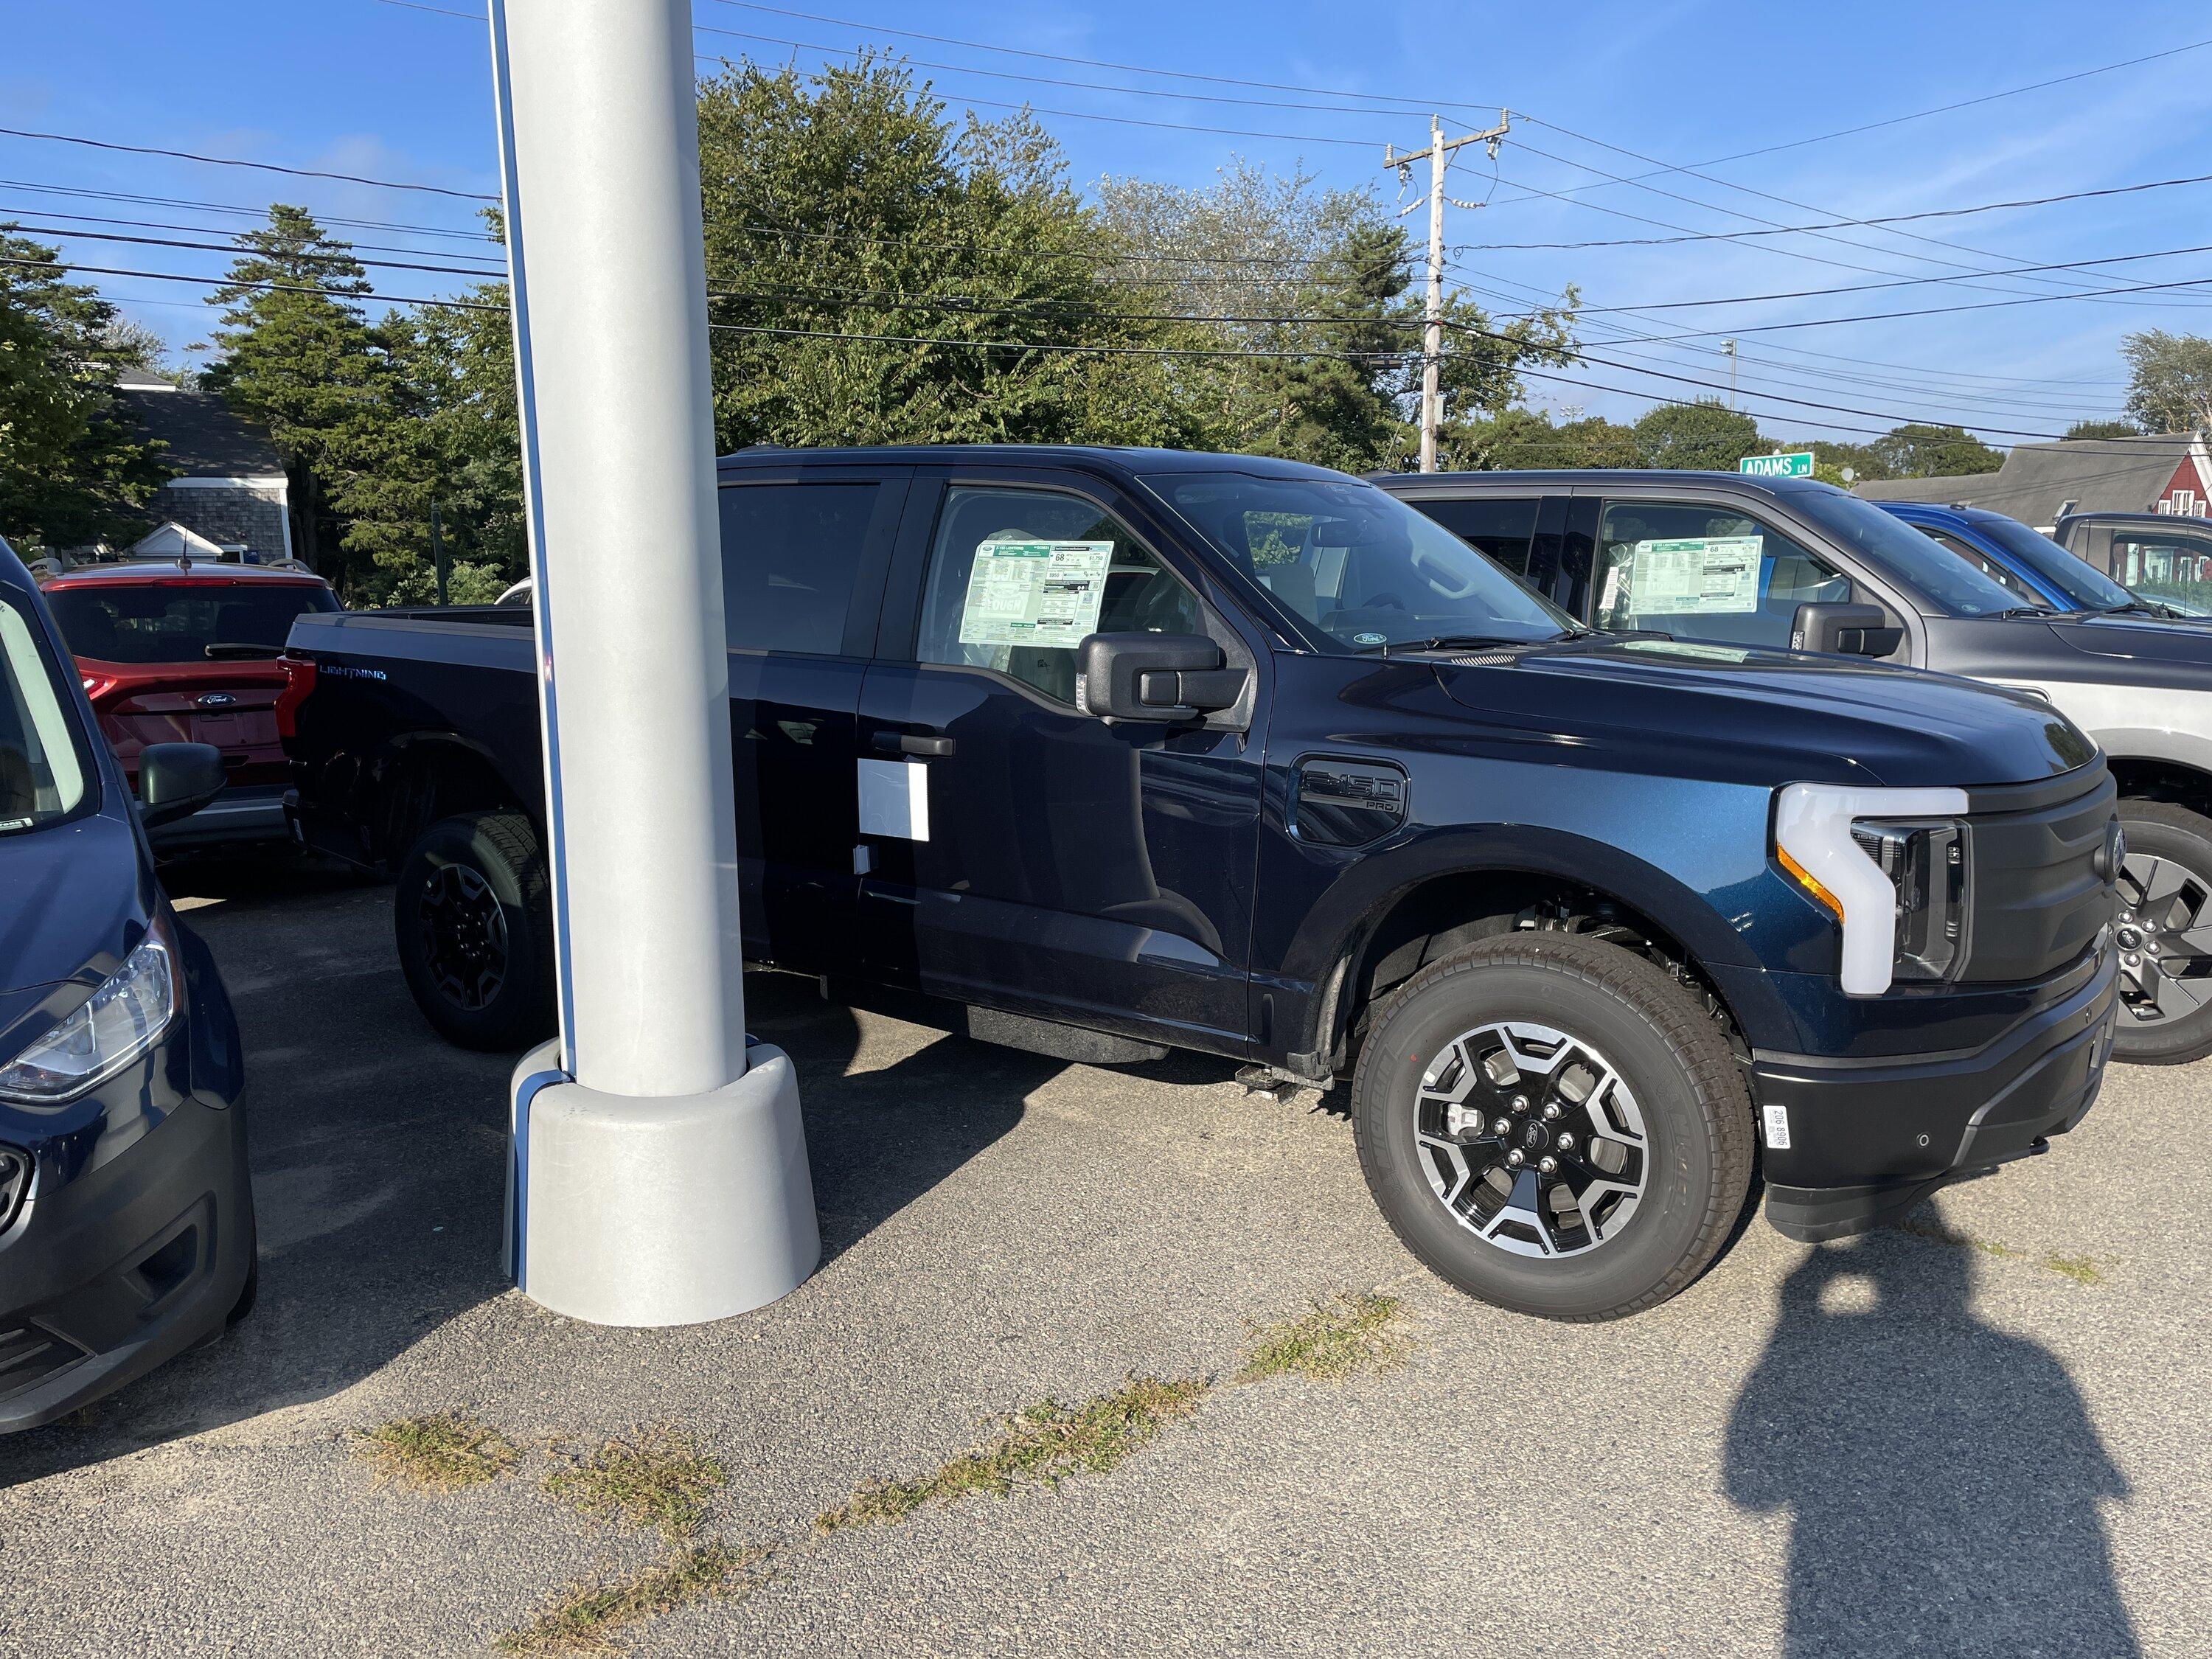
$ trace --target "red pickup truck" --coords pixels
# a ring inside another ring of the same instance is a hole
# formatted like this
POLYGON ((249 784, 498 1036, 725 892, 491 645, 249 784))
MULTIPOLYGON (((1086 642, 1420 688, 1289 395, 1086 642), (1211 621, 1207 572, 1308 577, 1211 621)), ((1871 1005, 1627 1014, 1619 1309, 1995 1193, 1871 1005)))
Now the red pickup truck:
POLYGON ((80 567, 48 578, 41 585, 47 605, 69 645, 105 738, 115 750, 135 790, 139 752, 149 744, 184 741, 211 744, 223 755, 229 786, 209 807, 152 836, 161 849, 287 837, 282 799, 289 777, 281 738, 296 699, 287 668, 277 660, 293 619, 303 613, 342 609, 328 583, 311 573, 245 565, 166 562, 80 567))

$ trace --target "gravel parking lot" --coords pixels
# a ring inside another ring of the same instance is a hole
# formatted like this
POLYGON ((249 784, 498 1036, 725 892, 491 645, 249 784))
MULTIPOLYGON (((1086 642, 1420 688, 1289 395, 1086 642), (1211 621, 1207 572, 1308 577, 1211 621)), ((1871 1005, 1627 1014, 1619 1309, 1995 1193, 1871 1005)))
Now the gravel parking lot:
POLYGON ((1507 1316, 1461 1298, 1413 1266, 1368 1201, 1337 1103, 1247 1094, 1224 1063, 1186 1057, 1128 1072, 1068 1066, 823 1005, 802 981, 757 980, 751 1023, 799 1060, 828 1257, 817 1276, 780 1304, 708 1328, 633 1333, 568 1323, 515 1294, 498 1272, 507 1061, 447 1048, 409 1003, 393 956, 385 889, 234 865, 178 880, 222 963, 245 1027, 262 1255, 261 1306, 243 1328, 63 1426, 0 1442, 0 1653, 54 1655, 438 1655, 609 1640, 639 1654, 1420 1653, 2198 1655, 2212 1599, 2212 1353, 2204 1340, 2212 1066, 2116 1072, 2089 1122, 2046 1158, 1948 1194, 1899 1230, 1811 1250, 1755 1224, 1735 1253, 1678 1301, 1626 1323, 1564 1328, 1507 1316), (1192 1383, 1180 1406, 1095 1469, 947 1501, 930 1480, 1025 1407, 1117 1398, 1133 1377, 1192 1383), (1399 1363, 1238 1381, 1252 1328, 1341 1293, 1395 1297, 1399 1363), (613 1438, 635 1448, 658 1431, 696 1452, 701 1510, 678 1527, 630 1526, 547 1479, 613 1438), (359 1431, 447 1413, 496 1431, 514 1455, 458 1491, 378 1480, 359 1431), (911 1513, 823 1532, 815 1519, 879 1482, 913 1482, 911 1513))

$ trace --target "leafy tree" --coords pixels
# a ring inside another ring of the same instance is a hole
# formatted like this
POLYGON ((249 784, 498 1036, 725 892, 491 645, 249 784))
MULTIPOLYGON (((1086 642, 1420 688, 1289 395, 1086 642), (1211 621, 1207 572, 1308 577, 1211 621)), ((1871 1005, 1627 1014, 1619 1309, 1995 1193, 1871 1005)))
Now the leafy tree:
POLYGON ((1759 436, 1754 417, 1727 407, 1717 399, 1701 399, 1694 403, 1659 405, 1646 412, 1632 427, 1641 465, 1657 468, 1735 471, 1741 457, 1765 452, 1767 446, 1759 436))
POLYGON ((272 204, 266 225, 235 238, 242 253, 230 265, 228 284, 210 295, 210 304, 225 307, 212 343, 217 352, 203 379, 230 407, 267 429, 289 475, 301 551, 308 562, 331 574, 339 531, 329 486, 362 460, 375 410, 382 356, 358 299, 370 290, 365 271, 346 245, 328 237, 305 209, 272 204))
POLYGON ((2002 465, 2002 454, 1960 427, 1910 423, 1899 426, 1865 447, 1881 471, 1880 477, 1910 478, 1984 473, 1997 470, 2002 465))
POLYGON ((1097 216, 1069 187, 1055 144, 1026 114, 954 131, 940 103, 896 63, 869 58, 811 76, 738 64, 702 84, 699 111, 718 441, 723 446, 919 441, 1188 442, 1200 432, 1153 349, 1189 343, 1143 289, 1114 282, 1101 257, 1105 237, 1097 216))
POLYGON ((2129 417, 2149 433, 2175 433, 2212 428, 2212 338, 2154 330, 2130 334, 2123 342, 2122 351, 2131 369, 2131 383, 2126 406, 2129 417))
POLYGON ((2142 429, 2131 422, 2124 420, 2086 420, 2072 424, 2063 435, 2066 441, 2076 441, 2123 439, 2143 435, 2142 429))
POLYGON ((135 513, 168 474, 151 445, 140 440, 112 386, 118 355, 108 343, 116 311, 91 288, 63 280, 56 248, 0 232, 0 255, 30 264, 0 264, 0 530, 22 548, 82 546, 101 539, 132 538, 143 524, 135 513))
POLYGON ((1301 325, 1297 343, 1276 348, 1306 354, 1258 361, 1255 378, 1273 420, 1254 436, 1261 452, 1353 471, 1370 469, 1397 460, 1407 433, 1400 409, 1409 372, 1407 356, 1419 337, 1410 329, 1404 232, 1397 227, 1373 224, 1355 228, 1314 265, 1296 295, 1296 314, 1328 319, 1301 325))
POLYGON ((344 521, 344 545, 367 562, 355 582, 355 598, 382 603, 428 604, 438 599, 435 555, 441 546, 448 564, 447 599, 455 604, 488 603, 527 568, 512 330, 506 284, 491 283, 461 295, 464 304, 390 313, 374 331, 381 361, 372 420, 365 422, 349 465, 333 486, 333 503, 344 521))
POLYGON ((1454 470, 1632 467, 1643 464, 1633 429, 1599 417, 1580 417, 1556 425, 1547 412, 1514 407, 1483 418, 1457 422, 1448 428, 1440 450, 1440 464, 1454 470))

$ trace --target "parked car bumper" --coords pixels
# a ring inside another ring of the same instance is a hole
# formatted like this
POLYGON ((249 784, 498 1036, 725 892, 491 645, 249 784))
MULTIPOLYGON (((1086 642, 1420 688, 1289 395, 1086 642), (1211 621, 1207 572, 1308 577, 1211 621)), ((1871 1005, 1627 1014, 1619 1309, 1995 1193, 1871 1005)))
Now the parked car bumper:
POLYGON ((164 853, 215 845, 285 840, 290 837, 284 806, 285 789, 280 784, 228 787, 208 805, 186 817, 149 830, 149 841, 157 851, 164 853))
POLYGON ((2078 1125, 2096 1100, 2111 1050, 2117 1010, 2115 952, 2107 946, 2085 972, 2063 975, 2048 1001, 1978 1048, 1930 1055, 1845 1060, 1757 1052, 1751 1077, 1762 1121, 1768 1220, 1787 1237, 1809 1243, 1848 1237, 1893 1218, 1942 1187, 2047 1149, 2048 1139, 2078 1125), (1778 1146, 1776 1109, 1785 1114, 1787 1146, 1778 1146))
POLYGON ((13 1222, 0 1232, 0 1433, 41 1426, 118 1388, 220 1332, 241 1300, 253 1267, 255 1242, 234 1019, 202 944, 185 935, 185 1003, 161 1046, 88 1096, 51 1113, 0 1106, 0 1140, 29 1153, 34 1174, 13 1222))

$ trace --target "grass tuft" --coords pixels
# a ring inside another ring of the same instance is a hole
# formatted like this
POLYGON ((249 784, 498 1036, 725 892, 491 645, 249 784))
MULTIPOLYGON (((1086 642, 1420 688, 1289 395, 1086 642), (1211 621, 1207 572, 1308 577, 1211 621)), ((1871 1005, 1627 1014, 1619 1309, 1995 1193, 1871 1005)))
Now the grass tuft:
POLYGON ((616 1521, 635 1527, 653 1526, 671 1546, 695 1537, 704 1517, 706 1503, 727 1482, 723 1464, 701 1453, 692 1435, 666 1425, 644 1429, 629 1440, 609 1439, 597 1450, 547 1474, 543 1485, 546 1493, 598 1519, 616 1521))
POLYGON ((1237 1381, 1245 1382, 1293 1375, 1312 1381, 1336 1382, 1361 1370, 1393 1369, 1404 1362, 1412 1343, 1401 1328, 1403 1314, 1401 1301, 1384 1293, 1360 1296, 1341 1295, 1327 1300, 1316 1299, 1309 1313, 1294 1318, 1254 1327, 1237 1381))
POLYGON ((2094 1258, 2087 1255, 2068 1256, 2053 1252, 2045 1255, 2041 1265, 2050 1271, 2059 1274, 2086 1288, 2104 1283, 2104 1276, 2094 1258))
POLYGON ((1107 1474, 1153 1438, 1164 1424, 1193 1412, 1209 1385, 1205 1380, 1141 1377, 1074 1408, 1047 1400, 1005 1420, 1000 1432, 927 1474, 902 1481, 872 1483, 858 1489, 846 1503, 817 1516, 816 1529, 823 1534, 854 1526, 896 1523, 933 1500, 950 1501, 982 1492, 1004 1498, 1023 1481, 1054 1486, 1077 1473, 1107 1474))
POLYGON ((459 1491, 497 1480, 512 1472, 520 1460, 520 1450, 496 1430, 460 1413, 444 1413, 394 1420, 354 1432, 354 1454, 370 1464, 378 1485, 398 1484, 414 1490, 445 1492, 459 1491))
POLYGON ((738 1594, 746 1586, 732 1581, 765 1554, 760 1550, 738 1551, 717 1541, 675 1550, 663 1560, 625 1577, 572 1585, 528 1624, 499 1637, 495 1645, 501 1652, 522 1655, 604 1654, 620 1650, 611 1634, 622 1626, 654 1617, 701 1600, 738 1594))

